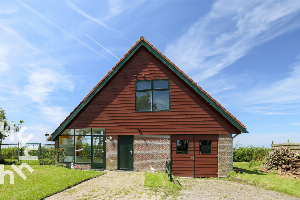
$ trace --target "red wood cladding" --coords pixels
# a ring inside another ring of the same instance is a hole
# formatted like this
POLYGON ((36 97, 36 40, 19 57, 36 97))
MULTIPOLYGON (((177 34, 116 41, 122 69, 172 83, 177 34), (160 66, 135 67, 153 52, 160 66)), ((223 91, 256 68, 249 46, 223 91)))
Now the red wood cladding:
POLYGON ((172 173, 175 175, 173 176, 188 177, 194 177, 194 163, 193 159, 194 155, 194 144, 193 135, 175 135, 173 136, 172 137, 172 148, 171 146, 172 155, 171 159, 172 163, 172 173), (176 141, 178 140, 188 140, 189 142, 189 153, 187 154, 177 154, 176 151, 176 141))
POLYGON ((172 171, 174 176, 187 177, 218 177, 218 162, 217 135, 172 135, 172 171), (176 154, 176 140, 189 140, 189 154, 176 154), (199 154, 199 140, 212 140, 212 154, 199 154))
POLYGON ((227 134, 240 133, 240 131, 229 122, 174 73, 159 60, 143 47, 142 47, 122 67, 112 78, 93 98, 89 103, 69 124, 66 128, 106 128, 106 135, 111 135, 168 134, 227 134), (156 79, 170 79, 170 89, 171 111, 149 112, 135 112, 135 81, 140 80, 153 80, 156 79))

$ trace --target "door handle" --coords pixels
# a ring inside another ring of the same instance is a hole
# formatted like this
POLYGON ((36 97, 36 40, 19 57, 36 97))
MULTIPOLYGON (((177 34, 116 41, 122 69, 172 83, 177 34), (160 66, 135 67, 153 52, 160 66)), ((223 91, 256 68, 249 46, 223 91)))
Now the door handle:
POLYGON ((130 152, 132 155, 132 150, 130 152))

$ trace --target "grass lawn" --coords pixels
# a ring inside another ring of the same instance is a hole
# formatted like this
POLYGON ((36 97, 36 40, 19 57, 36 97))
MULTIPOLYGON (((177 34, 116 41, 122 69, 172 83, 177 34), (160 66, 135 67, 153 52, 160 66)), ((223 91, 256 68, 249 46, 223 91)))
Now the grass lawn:
POLYGON ((181 186, 177 185, 179 184, 174 184, 174 182, 170 182, 167 174, 162 172, 155 173, 151 173, 145 172, 145 176, 144 187, 150 188, 153 191, 157 193, 163 193, 162 198, 163 199, 169 196, 171 196, 176 197, 178 194, 179 196, 179 191, 181 190, 181 186))
POLYGON ((262 187, 284 193, 290 195, 298 197, 300 197, 300 182, 299 178, 298 180, 291 178, 279 176, 276 172, 270 173, 266 173, 258 171, 258 170, 260 166, 261 162, 258 162, 249 164, 249 162, 234 162, 233 165, 234 167, 238 167, 243 169, 243 174, 237 173, 239 174, 234 174, 234 176, 247 181, 253 182, 257 185, 261 185, 262 187), (251 165, 250 167, 249 169, 249 165, 251 165))
POLYGON ((21 169, 27 178, 24 180, 20 175, 16 173, 10 165, 5 165, 5 170, 11 170, 14 174, 14 184, 10 184, 10 179, 8 175, 5 175, 4 184, 0 184, 0 199, 41 199, 61 191, 65 189, 90 178, 98 176, 106 172, 90 171, 84 171, 64 168, 64 167, 52 165, 29 165, 34 170, 31 174, 26 168, 21 169))

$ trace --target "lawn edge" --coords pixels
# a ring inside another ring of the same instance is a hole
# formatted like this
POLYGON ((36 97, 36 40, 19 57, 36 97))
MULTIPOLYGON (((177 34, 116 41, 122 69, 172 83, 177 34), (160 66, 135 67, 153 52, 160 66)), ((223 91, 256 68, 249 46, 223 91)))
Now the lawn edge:
POLYGON ((51 194, 46 196, 40 199, 43 200, 47 198, 62 192, 66 191, 66 190, 71 188, 82 183, 92 179, 97 178, 101 176, 106 174, 108 172, 100 172, 103 174, 96 175, 98 176, 88 178, 74 184, 63 189, 51 194))

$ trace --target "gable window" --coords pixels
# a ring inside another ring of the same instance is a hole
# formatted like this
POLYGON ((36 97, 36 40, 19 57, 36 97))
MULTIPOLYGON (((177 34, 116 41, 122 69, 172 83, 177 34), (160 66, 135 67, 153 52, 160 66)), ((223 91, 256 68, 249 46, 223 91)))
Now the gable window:
POLYGON ((135 103, 135 107, 137 112, 152 111, 169 111, 170 109, 170 87, 169 80, 153 80, 151 81, 136 81, 136 90, 135 103))

